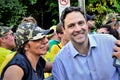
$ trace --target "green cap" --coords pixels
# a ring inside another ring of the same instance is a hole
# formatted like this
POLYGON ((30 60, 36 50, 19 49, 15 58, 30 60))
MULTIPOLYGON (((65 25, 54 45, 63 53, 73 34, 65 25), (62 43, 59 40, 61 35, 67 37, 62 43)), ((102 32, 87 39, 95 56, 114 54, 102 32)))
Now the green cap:
POLYGON ((35 24, 30 22, 25 22, 27 23, 21 23, 18 27, 16 31, 15 38, 15 42, 17 46, 17 49, 22 48, 24 43, 30 40, 34 40, 43 39, 41 38, 45 37, 45 35, 46 35, 44 31, 46 31, 40 28, 40 27, 35 24))
POLYGON ((9 33, 9 30, 13 29, 10 27, 4 26, 0 26, 0 37, 1 37, 5 36, 8 31, 9 33))

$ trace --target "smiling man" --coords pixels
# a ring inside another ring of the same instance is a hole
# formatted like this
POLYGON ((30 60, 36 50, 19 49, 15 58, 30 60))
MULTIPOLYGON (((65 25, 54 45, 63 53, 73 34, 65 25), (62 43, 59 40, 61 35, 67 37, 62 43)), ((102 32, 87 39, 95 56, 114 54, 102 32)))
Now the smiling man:
POLYGON ((115 46, 114 42, 117 40, 112 36, 107 34, 98 34, 88 35, 88 28, 85 17, 83 13, 79 7, 68 7, 62 12, 61 21, 63 24, 64 29, 66 30, 70 38, 70 40, 60 51, 55 58, 55 62, 54 60, 52 71, 54 80, 118 80, 119 77, 115 67, 113 67, 113 60, 112 55, 114 51, 113 47, 115 46))

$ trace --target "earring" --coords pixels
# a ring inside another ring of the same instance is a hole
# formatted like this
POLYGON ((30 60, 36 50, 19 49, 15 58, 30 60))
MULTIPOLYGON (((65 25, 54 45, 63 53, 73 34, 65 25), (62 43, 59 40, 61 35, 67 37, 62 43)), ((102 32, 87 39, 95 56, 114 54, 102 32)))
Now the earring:
POLYGON ((27 49, 29 48, 25 48, 25 51, 29 50, 27 49))

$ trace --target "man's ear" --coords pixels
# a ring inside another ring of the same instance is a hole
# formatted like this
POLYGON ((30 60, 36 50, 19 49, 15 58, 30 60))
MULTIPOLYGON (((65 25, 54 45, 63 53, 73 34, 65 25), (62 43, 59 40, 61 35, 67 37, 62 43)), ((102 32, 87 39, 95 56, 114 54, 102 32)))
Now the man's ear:
POLYGON ((5 37, 1 37, 0 40, 0 42, 5 42, 6 37, 5 39, 5 37))
POLYGON ((6 38, 2 37, 0 39, 0 45, 6 43, 5 39, 6 38))

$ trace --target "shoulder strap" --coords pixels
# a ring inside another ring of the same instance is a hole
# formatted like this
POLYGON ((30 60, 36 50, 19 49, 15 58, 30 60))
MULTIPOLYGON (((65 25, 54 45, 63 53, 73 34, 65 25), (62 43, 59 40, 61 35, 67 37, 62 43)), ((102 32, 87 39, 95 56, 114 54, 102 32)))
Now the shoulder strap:
POLYGON ((62 48, 58 45, 60 44, 56 44, 60 49, 62 48))

